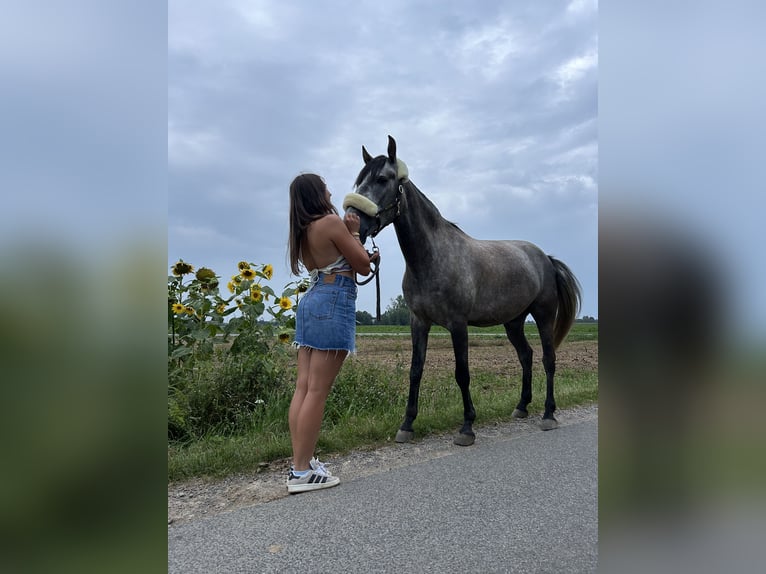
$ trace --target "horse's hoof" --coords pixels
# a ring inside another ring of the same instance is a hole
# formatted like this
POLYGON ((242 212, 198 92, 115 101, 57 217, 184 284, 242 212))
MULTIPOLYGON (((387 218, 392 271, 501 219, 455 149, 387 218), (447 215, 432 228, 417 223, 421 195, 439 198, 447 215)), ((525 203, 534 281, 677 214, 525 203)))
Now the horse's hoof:
POLYGON ((549 419, 542 419, 541 425, 541 429, 545 431, 550 430, 556 429, 558 427, 558 423, 555 419, 551 418, 549 419))
POLYGON ((512 414, 512 418, 517 419, 523 419, 528 417, 528 413, 527 411, 523 411, 517 408, 516 410, 515 408, 512 414))
POLYGON ((414 431, 405 431, 400 429, 397 433, 395 438, 395 442, 400 443, 406 443, 411 442, 414 438, 414 431))
POLYGON ((468 434, 460 433, 455 436, 454 440, 454 444, 460 446, 469 446, 474 444, 475 440, 475 434, 468 434))

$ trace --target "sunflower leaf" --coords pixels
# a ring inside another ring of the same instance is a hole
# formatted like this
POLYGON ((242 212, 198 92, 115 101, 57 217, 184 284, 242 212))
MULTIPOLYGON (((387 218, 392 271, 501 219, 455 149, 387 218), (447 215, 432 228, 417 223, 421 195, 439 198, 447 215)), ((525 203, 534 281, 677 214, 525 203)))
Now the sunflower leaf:
POLYGON ((171 355, 171 359, 175 359, 192 354, 194 352, 192 347, 186 346, 180 346, 173 351, 171 355))

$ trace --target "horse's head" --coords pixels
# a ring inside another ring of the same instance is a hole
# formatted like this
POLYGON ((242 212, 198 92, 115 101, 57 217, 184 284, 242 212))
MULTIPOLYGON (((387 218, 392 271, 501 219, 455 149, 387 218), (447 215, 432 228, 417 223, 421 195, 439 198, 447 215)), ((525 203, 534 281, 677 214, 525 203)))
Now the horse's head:
POLYGON ((374 236, 396 219, 400 212, 403 192, 403 184, 408 181, 408 171, 406 165, 396 157, 396 142, 389 134, 388 156, 383 155, 373 158, 362 145, 362 156, 365 163, 354 184, 356 192, 347 195, 344 199, 343 206, 344 210, 358 212, 360 219, 360 238, 363 244, 368 236, 374 236))

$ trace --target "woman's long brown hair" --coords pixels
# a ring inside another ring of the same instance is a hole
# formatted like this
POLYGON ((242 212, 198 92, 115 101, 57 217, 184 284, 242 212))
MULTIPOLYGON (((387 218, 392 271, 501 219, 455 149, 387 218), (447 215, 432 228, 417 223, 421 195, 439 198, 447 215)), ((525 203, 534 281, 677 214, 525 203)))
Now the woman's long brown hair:
POLYGON ((319 175, 309 173, 297 176, 292 182, 289 189, 290 205, 290 225, 288 245, 291 272, 295 275, 299 275, 302 262, 300 258, 302 241, 305 231, 310 223, 330 213, 338 214, 337 210, 327 198, 327 186, 319 175))

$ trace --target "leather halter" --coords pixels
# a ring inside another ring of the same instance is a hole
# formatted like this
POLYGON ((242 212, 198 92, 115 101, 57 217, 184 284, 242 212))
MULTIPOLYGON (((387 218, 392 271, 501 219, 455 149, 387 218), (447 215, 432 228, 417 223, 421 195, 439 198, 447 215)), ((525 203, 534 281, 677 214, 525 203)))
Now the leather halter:
POLYGON ((376 224, 376 228, 374 232, 369 235, 373 238, 382 230, 381 223, 381 214, 396 208, 396 212, 390 223, 392 222, 401 214, 401 199, 404 193, 403 184, 399 183, 397 191, 394 200, 388 205, 382 208, 379 208, 375 216, 376 224))
MULTIPOLYGON (((377 252, 379 253, 379 249, 374 241, 374 237, 382 230, 381 221, 381 215, 395 208, 396 212, 390 223, 397 219, 401 213, 401 200, 404 193, 403 183, 399 183, 394 200, 385 207, 377 209, 374 216, 376 224, 375 229, 369 236, 372 242, 373 248, 373 252, 367 252, 371 255, 377 252)), ((380 300, 380 280, 379 276, 380 256, 377 262, 373 264, 374 268, 368 278, 362 281, 355 280, 356 284, 361 286, 367 284, 374 278, 376 282, 377 301, 376 306, 376 321, 381 321, 380 300)), ((344 200, 344 209, 347 208, 346 200, 350 200, 355 194, 348 194, 344 200)), ((370 207, 377 205, 368 199, 368 203, 370 207)), ((401 182, 408 181, 405 174, 405 177, 398 180, 401 182)), ((364 213, 370 217, 374 217, 367 212, 364 213)), ((355 209, 360 209, 358 205, 355 209)), ((353 206, 353 204, 348 205, 353 206)))
MULTIPOLYGON (((380 252, 374 241, 374 237, 382 230, 381 221, 381 214, 396 208, 396 212, 391 222, 395 221, 401 213, 401 199, 404 193, 403 184, 399 183, 397 191, 394 200, 388 205, 382 208, 379 208, 375 216, 376 224, 376 228, 374 232, 369 235, 373 246, 373 252, 380 252)), ((358 285, 364 285, 371 281, 373 277, 376 279, 376 321, 380 322, 381 318, 380 303, 380 285, 379 272, 380 258, 379 258, 374 270, 369 278, 362 282, 357 282, 358 285)))

